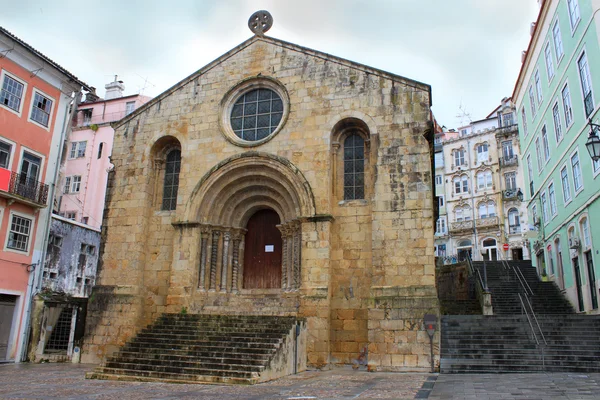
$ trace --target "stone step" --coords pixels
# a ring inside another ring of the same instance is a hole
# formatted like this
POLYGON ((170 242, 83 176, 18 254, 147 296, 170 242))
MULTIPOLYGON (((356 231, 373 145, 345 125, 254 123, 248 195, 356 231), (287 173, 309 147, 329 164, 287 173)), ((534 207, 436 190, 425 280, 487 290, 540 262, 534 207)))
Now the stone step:
POLYGON ((257 353, 258 352, 262 353, 267 351, 271 352, 278 348, 278 345, 266 343, 246 343, 240 342, 236 343, 214 342, 204 342, 206 343, 197 342, 190 344, 167 343, 157 342, 145 342, 134 339, 122 348, 128 350, 139 349, 145 351, 150 351, 150 349, 157 349, 162 351, 166 350, 173 351, 179 350, 192 351, 210 351, 211 349, 215 351, 222 349, 236 349, 236 351, 251 350, 247 352, 257 353))
POLYGON ((188 383, 201 384, 228 384, 251 385, 259 382, 259 378, 245 378, 202 375, 177 374, 161 373, 154 373, 150 371, 124 370, 117 370, 116 373, 108 373, 101 371, 94 371, 86 373, 86 379, 112 380, 117 381, 152 382, 190 384, 188 383))
POLYGON ((138 358, 148 358, 166 360, 188 360, 192 361, 200 359, 217 359, 230 360, 235 363, 256 363, 257 365, 261 365, 266 362, 267 362, 272 352, 263 354, 253 353, 246 353, 230 351, 210 351, 194 352, 182 351, 177 353, 171 350, 169 353, 157 352, 138 352, 120 351, 116 356, 109 358, 109 360, 113 358, 127 358, 131 359, 138 358))
POLYGON ((246 341, 272 343, 280 343, 282 339, 283 333, 259 333, 237 332, 219 333, 221 332, 197 332, 193 334, 173 334, 161 332, 148 331, 139 333, 137 337, 149 340, 158 338, 164 340, 185 342, 190 341, 237 341, 242 340, 246 341))
POLYGON ((169 359, 137 358, 115 357, 111 359, 107 360, 104 365, 107 368, 114 368, 135 369, 128 366, 133 365, 146 366, 146 368, 139 367, 145 369, 158 370, 167 364, 169 368, 180 368, 186 370, 211 370, 255 372, 260 372, 264 370, 265 365, 248 364, 244 363, 240 364, 236 363, 230 359, 221 359, 190 361, 186 361, 169 359), (231 361, 231 363, 227 363, 224 361, 231 361))
POLYGON ((259 377, 259 373, 253 371, 225 370, 205 368, 185 368, 168 365, 152 365, 129 363, 121 363, 122 367, 102 367, 101 371, 106 373, 117 374, 119 370, 134 371, 139 371, 142 376, 150 372, 157 373, 181 374, 186 375, 201 375, 224 376, 243 378, 255 378, 259 377))

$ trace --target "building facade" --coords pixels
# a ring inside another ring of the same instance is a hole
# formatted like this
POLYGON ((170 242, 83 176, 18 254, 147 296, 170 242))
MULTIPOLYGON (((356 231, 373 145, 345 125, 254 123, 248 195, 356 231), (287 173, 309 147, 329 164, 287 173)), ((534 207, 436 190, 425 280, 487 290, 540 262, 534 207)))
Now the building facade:
POLYGON ((436 227, 436 249, 438 257, 443 257, 446 263, 456 262, 468 256, 475 260, 484 258, 493 260, 502 259, 514 260, 528 259, 529 255, 523 234, 525 229, 526 209, 521 201, 524 182, 519 157, 518 131, 515 122, 514 106, 510 99, 504 99, 499 107, 486 118, 440 136, 442 151, 438 159, 442 166, 436 165, 436 188, 444 197, 438 196, 441 211, 436 227))
POLYGON ((514 92, 514 98, 518 107, 520 139, 527 171, 527 198, 531 225, 536 228, 530 239, 534 262, 539 274, 554 280, 580 312, 598 313, 598 285, 597 252, 600 247, 600 204, 597 200, 600 195, 600 162, 592 162, 585 146, 589 131, 588 120, 598 123, 600 80, 595 78, 600 71, 600 2, 593 0, 553 0, 541 2, 540 11, 514 92))
POLYGON ((105 200, 107 179, 109 171, 112 166, 110 162, 114 136, 114 130, 110 124, 118 121, 131 113, 149 100, 149 97, 138 95, 123 96, 124 84, 116 80, 106 85, 106 94, 104 99, 88 94, 85 102, 79 105, 76 118, 73 119, 73 129, 68 140, 66 156, 62 170, 61 183, 58 199, 58 213, 66 218, 80 222, 96 229, 101 229, 105 200))
POLYGON ((54 193, 54 180, 58 166, 58 160, 73 98, 72 94, 88 87, 67 71, 4 29, 0 29, 0 245, 0 360, 20 360, 28 332, 27 325, 31 309, 29 300, 33 289, 38 284, 41 273, 43 255, 51 211, 47 201, 54 193))
POLYGON ((438 314, 433 248, 432 133, 430 113, 430 86, 280 40, 256 35, 149 102, 121 121, 116 129, 109 183, 98 279, 89 303, 83 360, 97 362, 119 348, 138 331, 164 313, 293 315, 306 321, 306 353, 299 355, 311 365, 351 364, 368 353, 369 368, 387 370, 429 370, 430 362, 429 337, 423 327, 424 313, 438 314))

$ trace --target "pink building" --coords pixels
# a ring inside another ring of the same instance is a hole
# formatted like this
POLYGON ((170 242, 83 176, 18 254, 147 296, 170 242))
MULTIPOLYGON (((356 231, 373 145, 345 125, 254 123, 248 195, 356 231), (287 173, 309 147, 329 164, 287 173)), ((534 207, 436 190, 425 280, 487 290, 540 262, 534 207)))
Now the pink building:
POLYGON ((37 287, 42 266, 40 261, 43 257, 51 212, 48 204, 54 193, 54 184, 64 134, 67 130, 68 114, 75 94, 91 89, 62 67, 4 29, 0 27, 0 360, 20 360, 27 339, 31 292, 37 287))
POLYGON ((85 102, 79 105, 77 115, 73 122, 73 130, 69 138, 66 157, 66 162, 61 172, 62 176, 60 190, 62 194, 59 201, 59 212, 61 216, 83 223, 97 229, 101 228, 108 172, 112 165, 109 159, 113 145, 114 131, 110 124, 121 119, 148 101, 149 97, 138 95, 123 96, 124 86, 121 81, 117 81, 115 76, 115 81, 105 85, 106 91, 105 99, 100 99, 92 94, 88 94, 85 102))

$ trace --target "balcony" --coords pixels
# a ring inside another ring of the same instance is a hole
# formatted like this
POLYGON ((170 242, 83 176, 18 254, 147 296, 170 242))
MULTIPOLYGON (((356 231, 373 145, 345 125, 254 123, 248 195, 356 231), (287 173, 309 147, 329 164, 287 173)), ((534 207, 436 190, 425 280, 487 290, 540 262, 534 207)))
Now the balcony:
POLYGON ((503 191, 503 199, 506 200, 517 200, 522 201, 523 194, 520 188, 515 188, 513 189, 507 189, 503 191))
POLYGON ((504 126, 497 129, 496 134, 497 135, 507 135, 509 134, 518 132, 518 125, 516 124, 511 124, 513 125, 504 126))
POLYGON ((38 181, 29 178, 25 175, 0 168, 0 197, 8 199, 9 204, 13 202, 20 202, 36 208, 45 208, 48 198, 48 185, 42 183, 38 181))
POLYGON ((81 111, 83 110, 79 110, 77 114, 76 118, 74 118, 72 123, 74 128, 79 128, 88 127, 92 125, 96 125, 107 124, 113 122, 118 121, 126 116, 126 111, 122 111, 113 113, 109 113, 94 115, 87 113, 81 111))
POLYGON ((476 227, 479 228, 497 227, 499 222, 499 218, 496 216, 492 216, 494 217, 490 217, 480 218, 476 220, 476 227))
POLYGON ((521 227, 520 225, 509 225, 509 234, 519 234, 522 232, 521 227))
POLYGON ((507 157, 501 157, 500 159, 500 163, 502 167, 517 166, 518 164, 518 157, 514 155, 513 156, 507 157))
POLYGON ((472 219, 467 221, 460 221, 454 222, 450 224, 450 232, 452 233, 467 232, 472 232, 473 230, 473 223, 472 219))

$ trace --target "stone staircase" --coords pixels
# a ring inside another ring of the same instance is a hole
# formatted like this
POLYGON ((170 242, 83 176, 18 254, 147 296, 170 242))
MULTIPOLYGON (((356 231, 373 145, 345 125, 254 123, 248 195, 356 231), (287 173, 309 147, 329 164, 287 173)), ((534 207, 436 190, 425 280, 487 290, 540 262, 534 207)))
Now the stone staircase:
MULTIPOLYGON (((575 314, 573 308, 560 292, 553 282, 540 282, 535 271, 529 262, 510 262, 512 266, 519 269, 534 293, 529 298, 538 320, 540 331, 534 321, 535 338, 526 315, 522 314, 519 297, 520 285, 513 272, 505 269, 500 263, 487 262, 488 288, 492 292, 493 316, 464 315, 458 316, 443 316, 441 323, 442 334, 440 371, 444 373, 485 372, 532 372, 536 371, 569 372, 600 372, 600 316, 575 314), (547 344, 541 339, 543 334, 547 344)), ((482 263, 473 262, 474 267, 481 269, 482 263)))
POLYGON ((297 368, 294 364, 294 352, 297 348, 296 324, 304 325, 292 317, 213 315, 164 314, 157 321, 140 332, 113 356, 108 358, 103 365, 85 376, 91 379, 100 379, 194 383, 254 384, 294 373, 297 368))

